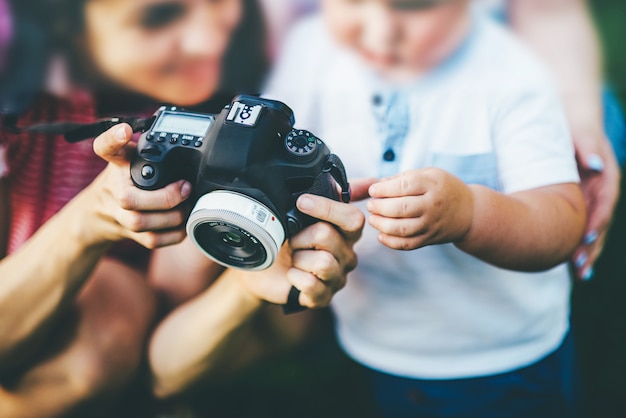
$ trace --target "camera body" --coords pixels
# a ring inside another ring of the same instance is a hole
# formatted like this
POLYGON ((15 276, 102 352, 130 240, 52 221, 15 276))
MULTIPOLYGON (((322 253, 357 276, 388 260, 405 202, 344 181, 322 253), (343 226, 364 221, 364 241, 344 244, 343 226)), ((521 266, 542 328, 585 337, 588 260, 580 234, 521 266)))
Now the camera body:
POLYGON ((193 197, 196 203, 187 221, 186 229, 189 236, 206 255, 225 266, 251 270, 262 270, 272 265, 284 241, 317 220, 298 211, 294 203, 302 193, 312 193, 348 203, 350 195, 349 186, 342 163, 319 138, 307 131, 294 128, 294 116, 292 110, 284 103, 254 96, 239 95, 217 115, 189 112, 172 107, 162 107, 155 114, 138 140, 137 151, 131 163, 131 178, 137 187, 152 191, 180 179, 190 180, 194 187, 193 197))

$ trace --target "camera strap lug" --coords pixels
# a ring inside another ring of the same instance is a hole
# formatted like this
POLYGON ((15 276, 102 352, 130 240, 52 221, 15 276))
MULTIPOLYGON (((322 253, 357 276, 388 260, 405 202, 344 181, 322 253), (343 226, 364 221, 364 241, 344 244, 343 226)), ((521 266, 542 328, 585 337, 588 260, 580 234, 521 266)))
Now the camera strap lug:
POLYGON ((349 203, 351 195, 350 185, 348 181, 346 172, 344 166, 342 162, 336 154, 330 154, 327 160, 323 171, 330 173, 333 178, 337 181, 341 188, 341 200, 345 203, 349 203))

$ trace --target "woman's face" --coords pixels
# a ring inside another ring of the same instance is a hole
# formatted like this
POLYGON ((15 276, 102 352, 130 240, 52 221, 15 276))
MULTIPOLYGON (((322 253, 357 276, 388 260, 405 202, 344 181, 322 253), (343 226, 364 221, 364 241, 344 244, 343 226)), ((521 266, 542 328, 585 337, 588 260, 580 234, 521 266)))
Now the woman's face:
POLYGON ((85 32, 88 51, 98 71, 111 80, 127 89, 153 98, 161 102, 187 106, 199 103, 207 99, 216 91, 220 79, 221 63, 232 32, 239 22, 242 12, 241 0, 88 0, 85 9, 85 32))

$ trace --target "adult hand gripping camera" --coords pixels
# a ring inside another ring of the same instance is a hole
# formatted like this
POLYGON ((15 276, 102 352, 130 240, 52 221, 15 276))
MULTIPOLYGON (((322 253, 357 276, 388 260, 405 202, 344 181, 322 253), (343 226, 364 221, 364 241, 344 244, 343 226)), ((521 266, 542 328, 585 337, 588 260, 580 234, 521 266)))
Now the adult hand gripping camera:
POLYGON ((314 223, 315 219, 300 212, 295 206, 296 199, 303 193, 311 193, 347 203, 350 198, 349 183, 341 160, 328 149, 324 142, 307 131, 293 128, 294 118, 292 110, 283 103, 253 96, 239 95, 217 115, 189 112, 173 107, 161 107, 148 122, 149 126, 139 138, 136 154, 131 162, 131 177, 137 187, 152 191, 180 179, 189 180, 193 185, 195 204, 186 224, 187 234, 208 257, 225 266, 249 270, 263 270, 273 264, 284 241, 306 227, 314 223))

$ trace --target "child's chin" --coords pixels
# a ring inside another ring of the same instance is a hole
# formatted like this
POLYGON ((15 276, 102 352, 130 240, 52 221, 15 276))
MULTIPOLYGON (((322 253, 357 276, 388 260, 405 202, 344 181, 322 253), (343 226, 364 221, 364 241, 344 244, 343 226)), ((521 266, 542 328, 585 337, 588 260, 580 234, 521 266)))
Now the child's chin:
POLYGON ((419 69, 401 66, 395 66, 387 66, 382 68, 376 69, 381 76, 387 80, 398 83, 411 81, 420 76, 424 72, 419 69))

